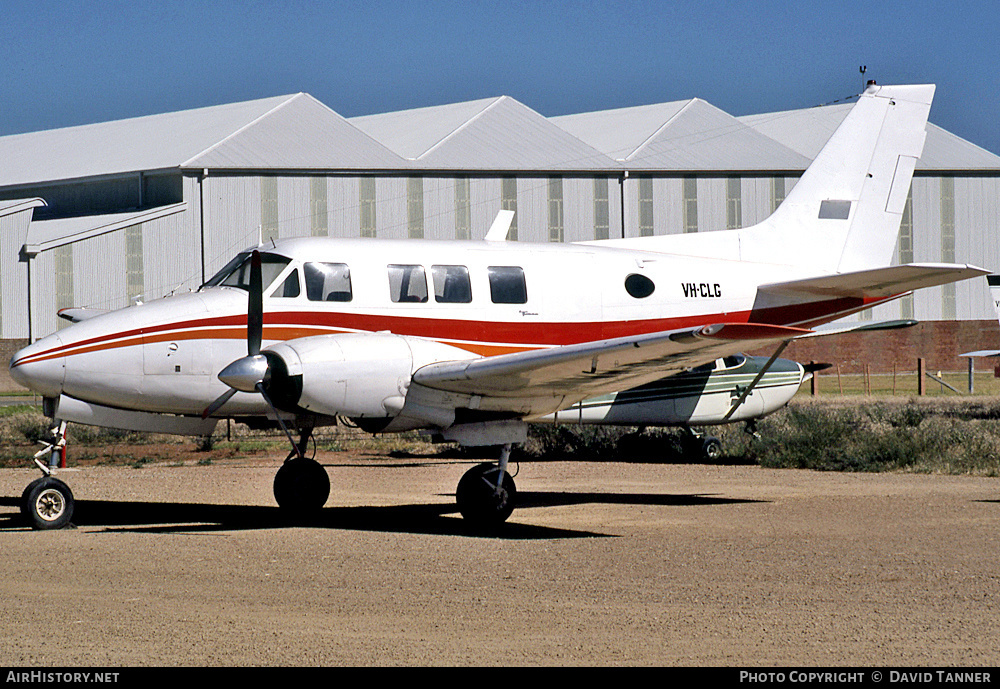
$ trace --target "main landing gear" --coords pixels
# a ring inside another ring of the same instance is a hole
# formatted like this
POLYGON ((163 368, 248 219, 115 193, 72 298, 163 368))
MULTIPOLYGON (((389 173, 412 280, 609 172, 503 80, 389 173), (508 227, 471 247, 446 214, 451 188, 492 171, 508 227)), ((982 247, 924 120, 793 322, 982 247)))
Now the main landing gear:
POLYGON ((475 466, 464 474, 457 487, 456 498, 459 510, 465 520, 475 528, 494 528, 505 522, 513 512, 516 500, 516 488, 513 479, 507 471, 512 446, 508 444, 502 447, 498 464, 486 463, 475 466))
POLYGON ((684 454, 693 461, 715 462, 723 457, 723 448, 721 442, 718 438, 697 432, 689 427, 685 427, 681 442, 682 442, 684 454))
POLYGON ((330 483, 328 474, 322 465, 314 459, 305 457, 304 454, 313 430, 313 424, 309 422, 299 427, 300 433, 299 443, 295 443, 282 422, 281 426, 294 447, 275 476, 273 486, 274 497, 280 508, 293 517, 301 517, 313 515, 319 512, 325 504, 330 494, 330 483))
POLYGON ((66 423, 62 422, 51 430, 54 439, 46 442, 44 448, 35 454, 34 461, 44 475, 34 480, 26 487, 21 496, 20 509, 23 518, 35 529, 41 530, 58 529, 68 526, 73 515, 75 503, 72 491, 64 482, 54 477, 55 469, 65 457, 66 433, 66 423), (45 455, 49 455, 49 465, 44 464, 41 460, 45 455))

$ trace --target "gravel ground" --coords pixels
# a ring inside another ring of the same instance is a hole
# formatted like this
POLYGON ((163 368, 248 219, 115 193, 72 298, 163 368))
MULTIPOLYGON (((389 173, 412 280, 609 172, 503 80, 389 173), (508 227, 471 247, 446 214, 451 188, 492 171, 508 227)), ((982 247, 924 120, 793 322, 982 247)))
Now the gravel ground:
POLYGON ((277 514, 269 488, 279 457, 217 461, 208 466, 86 467, 62 474, 77 496, 76 529, 37 533, 23 528, 16 517, 18 496, 37 471, 0 468, 0 632, 0 666, 426 665, 997 666, 1000 631, 1000 480, 987 478, 892 474, 840 474, 725 466, 544 462, 521 463, 517 480, 522 505, 502 531, 488 538, 469 533, 453 508, 453 488, 470 462, 433 457, 373 458, 321 452, 334 490, 321 518, 308 525, 289 525, 277 514))

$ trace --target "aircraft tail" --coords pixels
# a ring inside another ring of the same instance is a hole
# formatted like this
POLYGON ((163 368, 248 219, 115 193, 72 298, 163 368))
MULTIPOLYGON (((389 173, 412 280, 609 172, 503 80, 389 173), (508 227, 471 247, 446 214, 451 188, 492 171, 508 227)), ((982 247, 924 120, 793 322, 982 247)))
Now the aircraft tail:
POLYGON ((915 165, 923 149, 926 123, 935 89, 935 85, 873 86, 868 88, 776 211, 760 225, 734 230, 604 241, 600 244, 695 256, 812 267, 818 275, 859 271, 890 265, 915 165))
POLYGON ((808 257, 823 272, 851 272, 888 265, 892 257, 916 162, 923 150, 926 123, 935 89, 935 85, 869 87, 777 210, 763 223, 743 231, 740 244, 745 260, 798 264, 808 257))

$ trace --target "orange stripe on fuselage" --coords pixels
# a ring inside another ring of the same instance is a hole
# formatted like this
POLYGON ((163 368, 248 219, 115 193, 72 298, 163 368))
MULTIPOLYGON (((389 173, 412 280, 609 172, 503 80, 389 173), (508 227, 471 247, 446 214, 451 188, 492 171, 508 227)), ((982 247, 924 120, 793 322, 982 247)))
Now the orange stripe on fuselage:
MULTIPOLYGON (((373 332, 386 331, 399 335, 423 337, 486 356, 706 325, 714 322, 745 323, 751 321, 751 311, 626 321, 560 322, 506 322, 318 311, 283 311, 265 313, 263 339, 274 341, 282 341, 311 336, 352 332, 373 332)), ((11 367, 54 358, 174 340, 218 339, 246 339, 246 318, 243 314, 199 319, 134 328, 61 345, 11 363, 11 367)), ((824 315, 856 310, 885 299, 838 298, 825 301, 753 311, 752 322, 781 325, 811 320, 814 324, 822 321, 824 315)))

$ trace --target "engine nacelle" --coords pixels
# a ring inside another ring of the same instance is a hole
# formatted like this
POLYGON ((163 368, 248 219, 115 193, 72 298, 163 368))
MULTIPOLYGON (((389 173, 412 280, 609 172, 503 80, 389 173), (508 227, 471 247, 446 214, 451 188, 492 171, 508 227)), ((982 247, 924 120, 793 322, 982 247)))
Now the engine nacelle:
POLYGON ((267 388, 278 406, 286 409, 297 408, 328 416, 340 415, 355 418, 388 418, 396 416, 402 408, 413 373, 417 368, 433 362, 469 358, 475 356, 463 350, 424 339, 380 332, 325 335, 289 340, 267 348, 261 352, 269 359, 271 375, 267 388))

